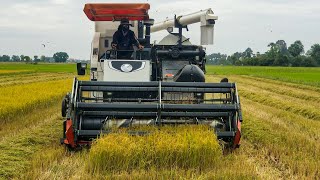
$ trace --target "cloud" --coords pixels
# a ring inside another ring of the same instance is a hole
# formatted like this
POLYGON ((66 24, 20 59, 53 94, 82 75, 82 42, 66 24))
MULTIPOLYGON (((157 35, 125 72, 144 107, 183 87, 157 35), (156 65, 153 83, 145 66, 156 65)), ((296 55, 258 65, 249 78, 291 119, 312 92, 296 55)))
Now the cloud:
POLYGON ((63 5, 67 4, 71 2, 71 0, 52 0, 50 1, 54 4, 63 4, 63 5))
POLYGON ((23 31, 33 31, 37 30, 41 31, 46 30, 53 30, 59 28, 57 24, 63 19, 59 14, 55 6, 43 6, 42 4, 24 3, 20 3, 18 4, 14 4, 0 11, 0 27, 5 28, 15 28, 20 29, 23 31))
MULTIPOLYGON (((208 53, 216 52, 231 53, 238 51, 242 51, 249 46, 256 51, 264 52, 268 43, 280 39, 284 39, 289 43, 298 39, 302 40, 306 47, 320 41, 320 37, 317 35, 320 30, 320 26, 318 20, 320 17, 320 1, 316 0, 308 0, 304 1, 292 0, 240 0, 199 0, 195 1, 191 0, 133 0, 129 2, 135 3, 142 2, 151 4, 150 15, 158 21, 164 20, 167 18, 173 18, 175 14, 179 15, 191 13, 203 9, 212 8, 215 14, 219 16, 215 29, 215 46, 208 46, 208 53)), ((90 49, 90 43, 93 36, 94 23, 88 20, 82 11, 85 3, 98 2, 103 2, 100 0, 15 0, 13 1, 3 1, 0 13, 0 40, 1 53, 11 54, 18 52, 16 49, 30 55, 45 53, 50 56, 56 51, 64 50, 69 52, 70 56, 76 58, 89 59, 90 49), (38 44, 44 41, 49 41, 53 44, 48 46, 48 50, 38 49, 38 44)), ((185 36, 190 37, 192 42, 196 44, 200 43, 200 34, 199 25, 191 25, 188 32, 184 32, 185 36)), ((168 33, 164 31, 152 35, 152 39, 159 41, 168 33)), ((128 2, 127 0, 110 0, 111 3, 128 2)))

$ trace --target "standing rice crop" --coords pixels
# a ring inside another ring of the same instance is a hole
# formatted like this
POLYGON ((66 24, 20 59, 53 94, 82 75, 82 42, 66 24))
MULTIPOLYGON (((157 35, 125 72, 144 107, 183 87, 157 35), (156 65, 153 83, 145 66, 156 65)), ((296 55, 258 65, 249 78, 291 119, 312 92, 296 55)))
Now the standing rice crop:
POLYGON ((150 169, 173 169, 177 168, 186 169, 196 169, 201 171, 210 167, 214 167, 215 162, 221 157, 222 152, 214 134, 213 130, 205 126, 176 126, 172 127, 161 127, 160 129, 150 128, 150 134, 143 136, 133 136, 128 134, 126 130, 122 130, 118 132, 107 135, 94 142, 89 154, 89 160, 86 168, 92 173, 100 173, 104 171, 108 172, 121 171, 129 171, 139 169, 149 170, 150 169))
POLYGON ((46 82, 42 82, 27 84, 18 85, 3 87, 0 88, 0 124, 5 123, 14 116, 21 114, 24 114, 30 111, 35 109, 41 105, 47 104, 50 105, 51 103, 61 99, 66 93, 70 88, 72 83, 72 79, 65 80, 59 80, 46 82))

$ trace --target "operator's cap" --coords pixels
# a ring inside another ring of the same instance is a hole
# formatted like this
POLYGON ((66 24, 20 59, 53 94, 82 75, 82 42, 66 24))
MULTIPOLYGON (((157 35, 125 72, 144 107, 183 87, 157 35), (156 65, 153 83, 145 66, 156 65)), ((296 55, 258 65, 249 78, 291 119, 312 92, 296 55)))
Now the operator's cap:
POLYGON ((120 24, 123 25, 128 25, 132 26, 132 24, 130 24, 128 19, 124 18, 122 19, 121 20, 120 24))

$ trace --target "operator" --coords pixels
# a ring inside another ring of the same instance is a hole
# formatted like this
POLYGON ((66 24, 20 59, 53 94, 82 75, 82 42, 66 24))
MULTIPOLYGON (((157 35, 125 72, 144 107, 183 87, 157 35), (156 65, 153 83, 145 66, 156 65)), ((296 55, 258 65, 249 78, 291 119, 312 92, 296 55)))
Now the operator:
POLYGON ((133 45, 134 45, 140 50, 142 50, 144 47, 140 44, 135 35, 133 31, 129 29, 129 26, 133 26, 129 23, 129 20, 127 19, 121 19, 121 22, 119 26, 117 31, 114 33, 113 38, 111 45, 114 50, 118 50, 117 53, 118 57, 116 58, 121 59, 130 59, 131 56, 133 51, 133 45))

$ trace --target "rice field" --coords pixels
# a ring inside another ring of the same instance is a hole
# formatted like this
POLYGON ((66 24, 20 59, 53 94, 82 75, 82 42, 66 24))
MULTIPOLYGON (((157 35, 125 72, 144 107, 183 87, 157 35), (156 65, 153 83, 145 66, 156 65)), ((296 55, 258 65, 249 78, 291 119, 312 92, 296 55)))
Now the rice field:
POLYGON ((59 144, 59 139, 62 135, 62 119, 60 115, 60 101, 64 94, 70 90, 74 71, 69 66, 57 65, 56 69, 49 70, 45 68, 36 70, 32 69, 34 65, 19 65, 17 69, 11 66, 7 68, 13 72, 1 74, 1 70, 5 71, 5 65, 1 65, 0 73, 0 179, 264 179, 320 179, 320 87, 320 68, 293 68, 261 67, 231 67, 211 66, 207 68, 207 82, 217 82, 224 77, 228 77, 231 82, 236 82, 240 93, 244 119, 242 126, 242 146, 232 153, 223 153, 213 134, 204 127, 191 126, 175 128, 169 127, 159 130, 154 128, 149 136, 129 136, 126 132, 120 131, 97 140, 90 149, 84 149, 78 152, 69 152, 59 144))
POLYGON ((320 68, 316 67, 312 68, 298 67, 275 67, 243 66, 245 67, 237 66, 207 66, 207 74, 214 75, 245 75, 249 76, 265 78, 270 79, 277 80, 285 82, 289 82, 314 86, 320 87, 320 68))
POLYGON ((39 63, 36 65, 32 64, 18 63, 10 62, 12 63, 0 62, 0 75, 7 74, 11 71, 10 75, 15 74, 20 74, 24 73, 29 74, 27 73, 42 72, 53 72, 58 73, 56 72, 62 73, 60 72, 69 73, 75 73, 76 69, 76 66, 73 64, 50 63, 39 63), (8 72, 6 73, 1 73, 2 72, 8 72))

